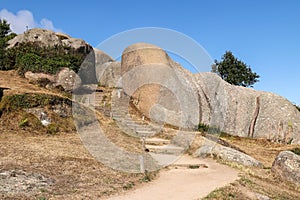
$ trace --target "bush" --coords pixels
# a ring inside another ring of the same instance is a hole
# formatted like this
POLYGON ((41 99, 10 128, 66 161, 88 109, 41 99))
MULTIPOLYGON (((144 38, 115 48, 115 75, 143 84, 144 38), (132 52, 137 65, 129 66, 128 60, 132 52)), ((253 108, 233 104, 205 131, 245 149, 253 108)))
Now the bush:
POLYGON ((0 103, 0 111, 7 111, 16 110, 24 108, 26 109, 28 108, 39 107, 43 107, 48 105, 67 104, 71 106, 72 102, 70 100, 55 96, 52 96, 44 94, 14 94, 16 95, 9 96, 5 96, 1 102, 0 103))
POLYGON ((0 70, 7 70, 14 69, 18 70, 19 74, 23 75, 24 73, 28 71, 44 73, 53 74, 57 73, 59 70, 65 67, 69 68, 77 73, 86 55, 83 53, 78 52, 74 49, 67 46, 59 45, 48 47, 43 47, 37 42, 32 43, 28 42, 29 43, 23 43, 13 48, 6 50, 3 60, 3 64, 0 66, 0 70))

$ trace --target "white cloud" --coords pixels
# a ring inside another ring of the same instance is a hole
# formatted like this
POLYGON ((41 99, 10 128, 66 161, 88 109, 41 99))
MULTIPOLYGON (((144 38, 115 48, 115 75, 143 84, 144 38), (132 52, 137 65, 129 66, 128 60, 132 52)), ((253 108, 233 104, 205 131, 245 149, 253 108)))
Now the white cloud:
POLYGON ((64 32, 60 29, 56 28, 51 20, 44 18, 38 23, 34 18, 32 13, 30 11, 26 10, 21 10, 19 11, 15 14, 3 8, 0 12, 0 18, 2 19, 6 19, 10 25, 11 30, 14 32, 19 34, 24 32, 27 28, 29 29, 39 27, 37 28, 42 28, 52 30, 56 32, 64 32))

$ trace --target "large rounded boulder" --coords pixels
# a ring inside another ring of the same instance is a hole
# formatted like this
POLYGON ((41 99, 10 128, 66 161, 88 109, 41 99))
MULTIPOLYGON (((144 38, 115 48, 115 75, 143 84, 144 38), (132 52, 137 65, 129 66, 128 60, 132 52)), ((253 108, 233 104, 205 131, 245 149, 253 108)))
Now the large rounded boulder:
POLYGON ((199 118, 198 108, 199 110, 198 100, 196 96, 190 88, 186 87, 184 78, 177 74, 176 70, 172 64, 173 62, 164 50, 154 45, 143 43, 137 43, 128 47, 123 51, 121 64, 122 86, 125 93, 133 98, 136 106, 145 116, 155 121, 163 122, 169 124, 178 126, 184 128, 193 128, 198 124, 199 118))

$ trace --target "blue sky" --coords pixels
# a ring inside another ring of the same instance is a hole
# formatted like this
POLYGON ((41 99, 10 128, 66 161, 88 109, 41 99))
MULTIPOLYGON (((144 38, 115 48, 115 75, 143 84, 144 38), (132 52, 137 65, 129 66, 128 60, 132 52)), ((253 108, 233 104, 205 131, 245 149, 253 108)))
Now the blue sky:
POLYGON ((255 84, 255 89, 273 92, 283 96, 296 104, 300 104, 300 95, 299 91, 300 79, 300 29, 300 1, 296 0, 225 0, 192 0, 188 1, 160 0, 143 1, 131 0, 123 1, 119 0, 99 1, 42 0, 33 0, 29 1, 21 0, 0 0, 0 16, 9 16, 13 18, 19 27, 25 29, 26 22, 30 27, 43 27, 62 31, 74 37, 82 38, 95 47, 101 42, 115 34, 134 28, 149 27, 160 27, 172 29, 185 34, 195 40, 204 47, 213 59, 219 60, 226 50, 231 50, 234 55, 251 66, 252 70, 258 73, 261 77, 259 83, 255 84))

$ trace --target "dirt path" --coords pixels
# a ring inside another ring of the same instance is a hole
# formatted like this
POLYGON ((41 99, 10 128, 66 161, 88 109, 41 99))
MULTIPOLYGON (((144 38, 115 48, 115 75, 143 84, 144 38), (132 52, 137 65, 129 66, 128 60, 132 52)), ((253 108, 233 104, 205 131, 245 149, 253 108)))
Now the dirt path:
POLYGON ((211 192, 216 189, 224 186, 232 182, 238 178, 238 171, 224 165, 219 164, 212 160, 208 159, 193 159, 187 156, 184 156, 176 162, 175 165, 184 163, 197 164, 205 164, 208 168, 201 168, 195 169, 185 168, 179 167, 168 170, 162 170, 159 177, 152 182, 144 186, 133 191, 123 194, 109 198, 109 200, 163 200, 167 199, 178 200, 193 200, 202 198, 206 196, 211 192))

